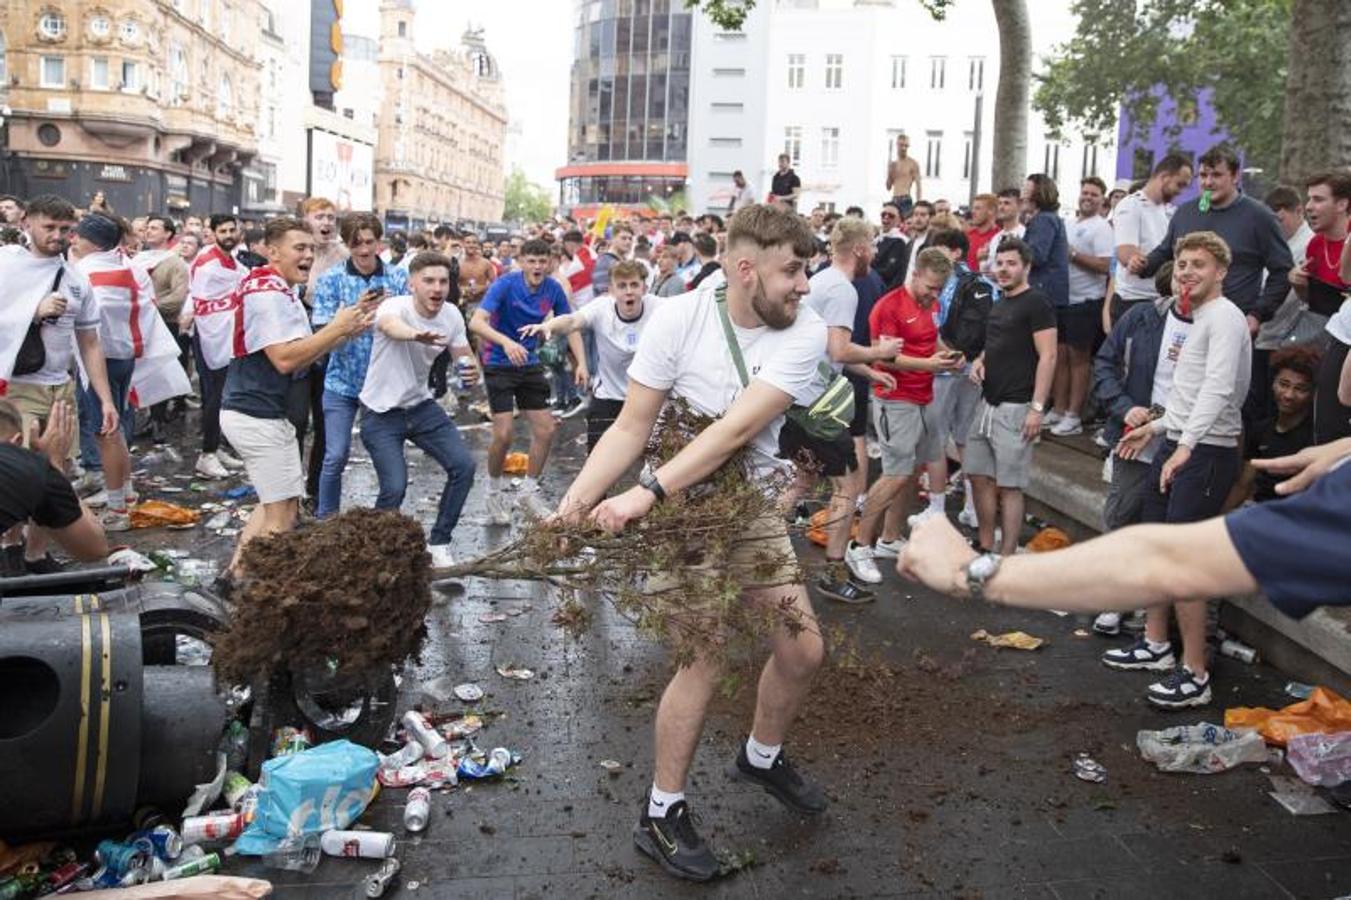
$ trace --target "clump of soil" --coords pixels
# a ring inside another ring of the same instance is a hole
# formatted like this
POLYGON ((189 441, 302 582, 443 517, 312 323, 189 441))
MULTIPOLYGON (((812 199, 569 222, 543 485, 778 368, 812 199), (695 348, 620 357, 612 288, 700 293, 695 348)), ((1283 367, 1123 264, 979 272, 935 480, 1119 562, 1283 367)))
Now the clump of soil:
POLYGON ((221 678, 240 682, 287 668, 294 670, 317 665, 336 665, 339 671, 355 673, 402 662, 418 652, 426 635, 424 620, 431 603, 429 558, 421 525, 398 512, 356 509, 289 533, 256 539, 247 547, 243 560, 245 575, 235 593, 231 626, 218 640, 211 659, 221 678))

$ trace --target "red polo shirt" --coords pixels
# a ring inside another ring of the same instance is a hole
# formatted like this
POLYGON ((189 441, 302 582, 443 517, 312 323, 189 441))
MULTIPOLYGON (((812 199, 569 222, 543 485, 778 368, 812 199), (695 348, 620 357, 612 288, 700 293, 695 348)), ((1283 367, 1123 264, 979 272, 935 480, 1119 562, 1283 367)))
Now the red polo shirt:
MULTIPOLYGON (((884 337, 899 337, 903 342, 901 355, 918 358, 929 358, 937 349, 938 329, 934 320, 932 304, 929 308, 921 307, 904 285, 889 292, 877 301, 869 316, 870 335, 874 342, 884 337)), ((897 380, 896 389, 886 392, 878 385, 874 385, 874 392, 880 399, 905 401, 919 405, 927 405, 933 398, 933 373, 924 371, 901 371, 887 369, 897 380)))

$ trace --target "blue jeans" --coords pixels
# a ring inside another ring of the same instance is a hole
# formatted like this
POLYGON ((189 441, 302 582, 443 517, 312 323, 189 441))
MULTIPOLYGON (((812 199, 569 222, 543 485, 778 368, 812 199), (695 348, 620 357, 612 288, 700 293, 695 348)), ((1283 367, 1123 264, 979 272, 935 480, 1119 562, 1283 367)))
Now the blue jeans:
POLYGON ((324 518, 338 512, 341 502, 342 476, 349 459, 352 426, 360 405, 357 398, 351 398, 325 389, 322 396, 322 406, 324 417, 324 451, 318 484, 316 517, 324 518))
MULTIPOLYGON (((91 385, 78 388, 77 393, 78 418, 80 431, 80 451, 81 465, 87 470, 102 471, 102 463, 96 437, 102 426, 102 415, 101 404, 91 385)), ((111 397, 119 415, 120 426, 129 448, 133 441, 134 425, 134 413, 128 402, 135 359, 107 359, 106 363, 111 397)))
POLYGON ((442 408, 433 400, 426 400, 409 409, 395 408, 380 414, 363 407, 360 428, 361 437, 375 467, 380 490, 375 505, 376 509, 399 509, 407 489, 407 468, 404 452, 404 440, 410 440, 444 468, 448 477, 441 497, 436 521, 430 533, 429 544, 448 544, 473 483, 476 466, 457 429, 442 408))

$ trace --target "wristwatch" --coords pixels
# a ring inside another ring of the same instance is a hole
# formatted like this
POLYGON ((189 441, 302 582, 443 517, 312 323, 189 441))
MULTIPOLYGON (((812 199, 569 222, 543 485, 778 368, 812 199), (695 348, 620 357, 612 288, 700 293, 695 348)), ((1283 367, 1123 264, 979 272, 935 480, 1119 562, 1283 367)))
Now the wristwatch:
POLYGON ((1039 414, 1044 414, 1046 410, 1045 404, 1033 400, 1030 404, 1030 409, 1039 414))
POLYGON ((652 493, 658 502, 666 500, 666 492, 655 475, 650 469, 644 468, 640 473, 638 477, 638 484, 652 493))
POLYGON ((971 560, 964 568, 967 589, 972 598, 978 600, 985 600, 984 591, 986 583, 997 573, 1002 561, 1002 556, 994 553, 984 553, 971 560))

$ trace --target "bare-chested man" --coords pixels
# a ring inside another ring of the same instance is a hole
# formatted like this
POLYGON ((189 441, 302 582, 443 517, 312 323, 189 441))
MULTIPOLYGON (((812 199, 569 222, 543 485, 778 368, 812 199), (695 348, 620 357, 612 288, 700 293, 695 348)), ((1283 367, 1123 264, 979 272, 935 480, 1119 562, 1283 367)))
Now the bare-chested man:
POLYGON ((480 238, 476 234, 468 233, 461 240, 464 255, 459 264, 459 280, 461 303, 468 308, 476 307, 485 294, 491 281, 496 277, 496 270, 491 261, 483 255, 480 238))
POLYGON ((888 164, 886 188, 899 208, 903 217, 908 216, 913 206, 913 202, 921 198, 921 175, 919 163, 908 155, 909 139, 907 135, 901 134, 896 137, 896 159, 888 164), (912 187, 914 196, 911 197, 912 187))

